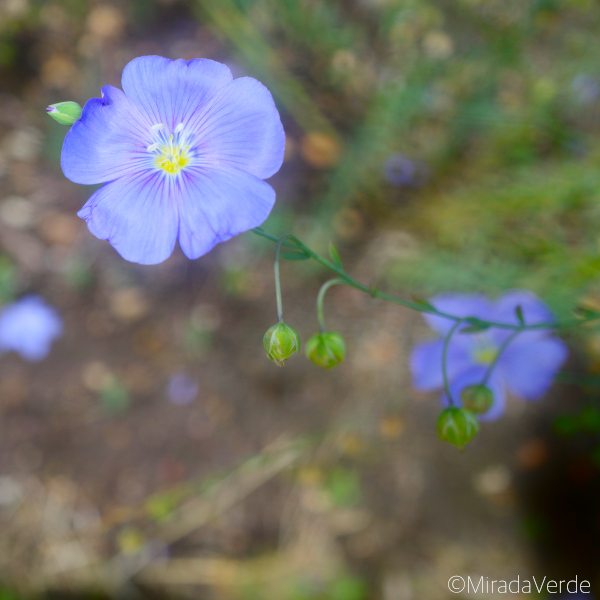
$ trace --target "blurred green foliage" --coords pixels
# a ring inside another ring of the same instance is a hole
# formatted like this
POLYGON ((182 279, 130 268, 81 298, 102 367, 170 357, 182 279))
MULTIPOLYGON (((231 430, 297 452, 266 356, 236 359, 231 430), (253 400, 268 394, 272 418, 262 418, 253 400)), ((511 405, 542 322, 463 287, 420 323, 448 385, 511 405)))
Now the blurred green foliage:
POLYGON ((341 506, 354 506, 359 504, 362 499, 362 491, 359 473, 354 469, 338 466, 329 471, 326 483, 326 488, 334 505, 341 506))
POLYGON ((109 375, 103 383, 100 392, 100 402, 104 410, 111 415, 118 415, 123 413, 129 408, 131 401, 131 396, 126 386, 115 376, 109 375))
POLYGON ((16 288, 16 278, 17 272, 14 264, 10 260, 10 259, 4 256, 0 256, 0 303, 5 303, 14 299, 16 288))
POLYGON ((554 423, 554 429, 557 434, 564 436, 569 436, 581 432, 596 435, 600 433, 600 408, 594 404, 590 404, 575 414, 565 414, 557 417, 554 423))
POLYGON ((368 586, 363 580, 357 577, 345 574, 341 574, 332 580, 326 585, 322 586, 315 585, 308 581, 302 580, 297 581, 288 597, 291 600, 363 600, 368 597, 368 586))

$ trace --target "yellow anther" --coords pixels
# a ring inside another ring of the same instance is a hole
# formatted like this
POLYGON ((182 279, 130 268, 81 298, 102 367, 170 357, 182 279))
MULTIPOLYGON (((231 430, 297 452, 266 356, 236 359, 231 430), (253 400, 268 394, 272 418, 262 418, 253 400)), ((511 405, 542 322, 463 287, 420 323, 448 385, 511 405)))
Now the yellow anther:
MULTIPOLYGON (((153 136, 157 141, 147 146, 147 151, 151 153, 155 153, 154 160, 154 165, 159 169, 171 174, 175 174, 182 170, 191 161, 188 152, 192 147, 189 145, 183 145, 186 140, 182 140, 179 135, 183 129, 183 124, 181 123, 175 128, 175 133, 166 136, 166 132, 153 136), (177 134, 177 141, 175 141, 175 134, 177 134)), ((152 126, 153 133, 163 128, 163 124, 160 123, 152 126)))

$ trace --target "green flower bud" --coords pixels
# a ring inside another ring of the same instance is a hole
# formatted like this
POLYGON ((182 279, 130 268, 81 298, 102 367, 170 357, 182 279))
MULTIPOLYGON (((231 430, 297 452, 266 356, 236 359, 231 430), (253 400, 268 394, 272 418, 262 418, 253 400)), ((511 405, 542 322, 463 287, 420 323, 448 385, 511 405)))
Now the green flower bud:
POLYGON ((296 352, 299 354, 301 344, 299 335, 295 329, 284 323, 280 322, 268 329, 264 336, 263 341, 265 351, 268 357, 279 366, 283 366, 288 358, 296 352))
POLYGON ((47 113, 56 121, 62 125, 73 125, 80 117, 82 112, 82 108, 78 103, 71 101, 67 101, 48 106, 46 109, 47 113))
POLYGON ((456 446, 462 447, 468 443, 476 434, 479 430, 479 423, 474 415, 471 411, 461 408, 451 407, 444 410, 440 415, 437 422, 437 426, 438 434, 440 439, 456 446))
POLYGON ((465 387, 461 393, 462 403, 464 408, 476 414, 482 414, 487 412, 492 406, 494 402, 493 392, 486 386, 482 384, 478 384, 465 387))
POLYGON ((317 333, 309 339, 306 344, 306 355, 315 365, 328 369, 333 367, 341 363, 345 356, 346 349, 344 340, 341 335, 335 332, 317 333))

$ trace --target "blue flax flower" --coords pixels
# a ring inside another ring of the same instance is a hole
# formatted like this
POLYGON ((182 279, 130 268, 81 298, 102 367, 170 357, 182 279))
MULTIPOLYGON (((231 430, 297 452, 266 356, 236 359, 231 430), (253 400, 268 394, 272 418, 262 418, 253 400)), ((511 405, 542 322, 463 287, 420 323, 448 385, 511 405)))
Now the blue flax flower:
POLYGON ((169 399, 173 404, 180 405, 186 405, 192 403, 197 397, 199 389, 199 385, 198 381, 181 372, 178 372, 171 377, 167 385, 167 394, 169 399))
POLYGON ((275 191, 264 181, 278 171, 283 159, 285 136, 278 112, 269 91, 255 79, 245 77, 234 80, 228 67, 208 59, 172 60, 157 56, 142 56, 127 64, 121 77, 123 90, 110 86, 102 87, 102 99, 93 98, 86 103, 80 119, 73 124, 64 141, 61 162, 64 175, 77 184, 106 184, 93 194, 78 214, 96 237, 108 240, 125 259, 144 264, 159 264, 171 255, 177 239, 188 258, 196 258, 210 251, 216 244, 261 224, 269 214, 275 201, 275 191))
POLYGON ((63 322, 56 309, 46 304, 43 298, 30 294, 11 304, 6 305, 0 312, 0 352, 15 351, 28 361, 35 362, 39 361, 46 357, 53 342, 63 334, 63 322))
MULTIPOLYGON (((483 421, 497 419, 504 410, 507 392, 523 400, 535 400, 541 398, 551 386, 554 377, 567 358, 568 352, 565 343, 547 330, 523 331, 505 347, 487 381, 487 385, 494 393, 494 405, 480 417, 483 421)), ((457 405, 461 405, 461 392, 467 386, 482 383, 501 346, 511 334, 510 330, 493 328, 477 333, 460 333, 460 326, 449 342, 446 365, 452 398, 457 405)), ((526 324, 531 324, 554 321, 553 315, 546 305, 532 293, 525 291, 510 291, 494 302, 481 295, 446 294, 434 297, 429 302, 440 311, 463 317, 471 316, 487 320, 518 325, 518 318, 515 312, 516 307, 520 305, 526 324)), ((425 313, 424 317, 428 325, 441 337, 417 345, 412 352, 410 366, 415 387, 420 390, 427 391, 443 388, 442 357, 444 339, 453 325, 453 321, 425 313)), ((444 392, 441 401, 447 405, 448 400, 444 392)))

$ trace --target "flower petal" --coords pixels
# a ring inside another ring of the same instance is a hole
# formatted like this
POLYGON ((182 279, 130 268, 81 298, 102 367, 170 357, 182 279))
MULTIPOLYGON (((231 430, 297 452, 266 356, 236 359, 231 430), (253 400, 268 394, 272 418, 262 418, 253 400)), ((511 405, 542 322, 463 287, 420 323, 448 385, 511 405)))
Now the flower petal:
MULTIPOLYGON (((423 391, 429 391, 443 387, 442 357, 444 340, 434 340, 418 344, 412 351, 410 359, 410 368, 413 378, 413 384, 416 389, 423 391)), ((468 354, 465 348, 451 343, 448 348, 447 361, 447 373, 450 381, 471 366, 468 354)))
POLYGON ((102 90, 102 99, 92 98, 85 105, 80 119, 75 122, 65 138, 61 156, 61 165, 65 176, 75 183, 86 184, 95 184, 110 181, 138 170, 141 165, 148 164, 149 155, 146 149, 151 123, 119 89, 106 85, 102 90))
POLYGON ((78 216, 86 220, 89 230, 98 238, 108 240, 124 259, 143 264, 157 264, 168 258, 173 250, 177 236, 178 220, 178 211, 175 198, 175 190, 178 179, 172 176, 148 171, 121 178, 106 184, 92 195, 83 208, 78 212, 78 216))
MULTIPOLYGON (((450 389, 455 406, 462 406, 462 402, 461 393, 465 387, 482 383, 487 371, 487 367, 478 365, 462 373, 450 383, 450 389)), ((496 372, 493 372, 485 385, 492 391, 494 398, 494 403, 490 409, 485 413, 477 416, 478 420, 483 421, 490 421, 498 419, 505 410, 506 400, 506 396, 502 381, 496 372)), ((445 392, 442 395, 441 401, 443 406, 450 406, 450 403, 445 392)))
POLYGON ((63 334, 63 322, 57 310, 46 304, 43 298, 33 295, 28 295, 13 303, 6 305, 0 312, 0 351, 16 351, 26 360, 36 362, 42 360, 48 353, 53 342, 63 334))
POLYGON ((277 109, 267 88, 255 79, 244 77, 233 81, 221 89, 209 103, 189 122, 189 126, 196 134, 200 163, 204 165, 231 167, 238 168, 262 179, 267 179, 279 170, 283 161, 285 145, 285 135, 277 109))
POLYGON ((222 87, 232 80, 231 72, 226 65, 207 59, 195 59, 188 61, 180 59, 174 61, 160 56, 142 56, 133 60, 125 66, 122 77, 122 86, 125 93, 148 117, 154 125, 161 123, 168 127, 171 133, 181 122, 185 125, 198 109, 222 87))
MULTIPOLYGON (((485 319, 489 319, 493 309, 491 302, 484 296, 480 294, 442 294, 431 298, 428 300, 437 310, 452 315, 460 317, 468 317, 470 316, 485 319)), ((423 313, 423 317, 429 326, 440 335, 445 336, 450 330, 455 322, 451 320, 429 314, 423 313)))
POLYGON ((242 232, 261 225, 269 214, 275 201, 275 192, 272 187, 260 179, 242 171, 217 169, 207 170, 195 167, 182 172, 182 182, 180 194, 178 198, 180 219, 179 228, 179 242, 184 253, 190 258, 197 258, 211 250, 217 243, 225 241, 242 232))
POLYGON ((556 374, 568 357, 568 350, 566 344, 558 338, 554 337, 543 339, 517 339, 506 348, 498 361, 496 368, 498 372, 503 378, 510 392, 516 396, 526 400, 535 400, 541 398, 548 390, 552 384, 556 374))
POLYGON ((513 324, 520 324, 515 311, 518 305, 521 307, 525 323, 529 325, 545 322, 551 322, 556 319, 546 304, 533 293, 526 290, 512 290, 502 295, 496 302, 490 319, 495 321, 513 324))

